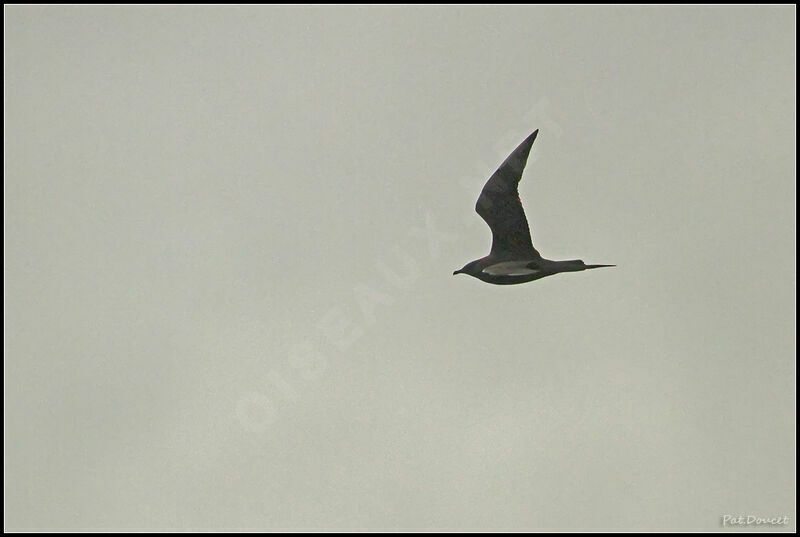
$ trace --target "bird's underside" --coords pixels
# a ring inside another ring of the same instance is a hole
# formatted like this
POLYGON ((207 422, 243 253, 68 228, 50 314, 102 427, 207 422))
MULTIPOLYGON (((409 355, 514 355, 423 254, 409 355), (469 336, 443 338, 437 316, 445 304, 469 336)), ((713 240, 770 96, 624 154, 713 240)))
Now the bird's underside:
POLYGON ((524 283, 562 272, 571 272, 614 265, 585 265, 582 260, 554 261, 544 259, 533 246, 529 226, 518 192, 518 187, 532 146, 538 134, 537 129, 516 148, 487 181, 476 203, 476 211, 490 227, 492 234, 492 242, 490 255, 471 262, 453 274, 465 273, 489 283, 501 285, 524 283))
POLYGON ((508 285, 528 282, 553 274, 540 267, 537 263, 529 261, 495 261, 485 258, 481 264, 486 266, 475 266, 476 271, 470 274, 488 283, 500 285, 508 285))
POLYGON ((490 255, 474 262, 467 271, 463 271, 485 282, 500 285, 509 285, 529 282, 562 272, 570 271, 583 270, 575 261, 554 261, 541 258, 530 260, 499 260, 490 255))

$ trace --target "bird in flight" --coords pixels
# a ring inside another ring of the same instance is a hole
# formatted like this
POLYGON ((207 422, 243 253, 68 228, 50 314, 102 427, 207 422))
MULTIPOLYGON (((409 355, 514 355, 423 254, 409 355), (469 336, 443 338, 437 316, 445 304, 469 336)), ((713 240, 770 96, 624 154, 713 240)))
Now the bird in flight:
POLYGON ((467 274, 488 283, 500 285, 507 285, 524 283, 562 272, 573 272, 616 265, 587 265, 581 260, 554 261, 543 258, 533 246, 528 223, 518 193, 518 186, 532 146, 538 134, 537 129, 515 149, 487 181, 477 201, 476 210, 492 230, 492 245, 489 255, 471 262, 452 274, 467 274))

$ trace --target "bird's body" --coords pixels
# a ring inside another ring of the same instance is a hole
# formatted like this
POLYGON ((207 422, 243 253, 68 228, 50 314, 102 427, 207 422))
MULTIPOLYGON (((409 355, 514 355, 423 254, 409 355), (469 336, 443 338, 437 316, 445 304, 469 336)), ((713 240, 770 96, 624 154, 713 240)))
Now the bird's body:
POLYGON ((524 283, 562 272, 572 272, 614 265, 587 265, 581 260, 554 261, 543 258, 533 246, 528 223, 518 193, 518 186, 532 146, 539 130, 535 131, 518 146, 489 179, 483 189, 476 205, 476 210, 491 228, 493 240, 490 254, 480 259, 471 262, 453 274, 465 273, 488 283, 499 285, 508 285, 524 283))
POLYGON ((499 285, 509 285, 525 283, 563 272, 572 272, 613 265, 586 265, 580 260, 555 261, 541 258, 537 260, 509 261, 494 260, 491 255, 472 262, 453 274, 466 273, 488 283, 499 285))

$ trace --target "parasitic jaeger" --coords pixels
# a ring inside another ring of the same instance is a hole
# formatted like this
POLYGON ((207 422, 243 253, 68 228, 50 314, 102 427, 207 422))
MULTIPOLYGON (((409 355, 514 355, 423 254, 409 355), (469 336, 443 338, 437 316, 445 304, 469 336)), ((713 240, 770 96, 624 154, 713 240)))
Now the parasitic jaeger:
POLYGON ((543 258, 533 246, 529 227, 518 192, 518 186, 532 146, 538 134, 538 128, 515 149, 487 181, 476 204, 476 211, 490 227, 492 232, 492 244, 490 254, 467 264, 452 274, 467 274, 488 283, 499 285, 508 285, 524 283, 562 272, 573 272, 616 265, 587 265, 581 260, 570 260, 554 261, 543 258))

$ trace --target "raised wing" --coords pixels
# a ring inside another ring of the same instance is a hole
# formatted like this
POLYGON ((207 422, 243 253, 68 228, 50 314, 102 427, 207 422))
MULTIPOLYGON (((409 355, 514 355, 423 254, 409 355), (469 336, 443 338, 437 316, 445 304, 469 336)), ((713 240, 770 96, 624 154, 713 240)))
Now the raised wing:
POLYGON ((484 219, 491 229, 493 237, 491 251, 492 256, 504 259, 537 259, 541 257, 533 246, 527 220, 518 193, 518 186, 532 145, 538 133, 537 129, 517 147, 487 181, 476 204, 476 211, 484 219))

